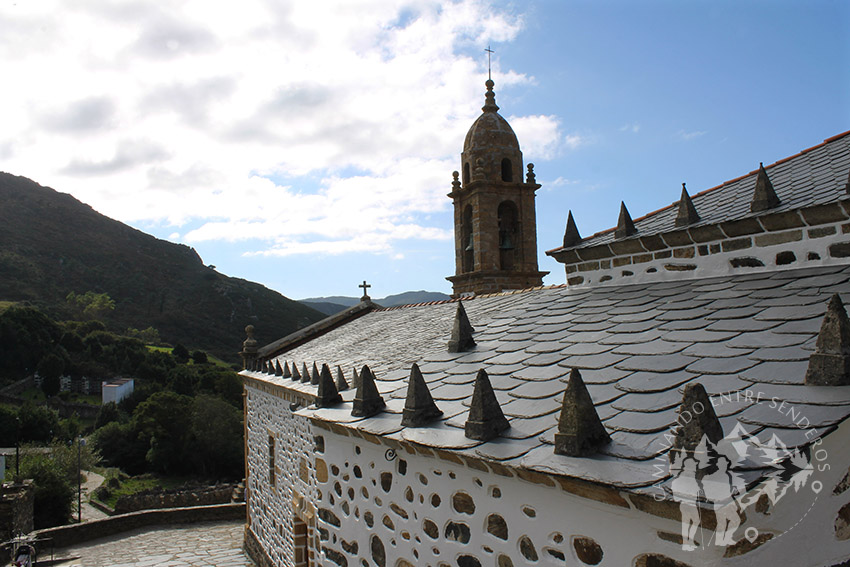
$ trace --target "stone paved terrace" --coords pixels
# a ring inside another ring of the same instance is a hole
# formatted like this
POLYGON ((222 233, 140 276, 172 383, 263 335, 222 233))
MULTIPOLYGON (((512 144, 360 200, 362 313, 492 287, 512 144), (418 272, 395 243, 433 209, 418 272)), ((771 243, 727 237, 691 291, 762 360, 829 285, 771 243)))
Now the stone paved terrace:
MULTIPOLYGON (((254 563, 242 552, 244 521, 230 521, 177 526, 167 526, 138 529, 105 538, 95 540, 71 547, 56 550, 55 557, 80 557, 57 565, 75 567, 254 567, 254 563)), ((42 550, 40 559, 50 558, 49 550, 42 550)))

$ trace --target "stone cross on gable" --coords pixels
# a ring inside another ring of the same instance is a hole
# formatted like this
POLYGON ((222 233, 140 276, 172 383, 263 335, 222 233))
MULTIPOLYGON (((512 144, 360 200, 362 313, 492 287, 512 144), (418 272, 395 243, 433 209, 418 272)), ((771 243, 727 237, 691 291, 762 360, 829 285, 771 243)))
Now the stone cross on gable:
POLYGON ((362 284, 357 287, 359 287, 363 289, 363 296, 361 297, 361 301, 371 300, 367 292, 368 288, 372 287, 371 285, 367 284, 368 283, 364 280, 362 284))

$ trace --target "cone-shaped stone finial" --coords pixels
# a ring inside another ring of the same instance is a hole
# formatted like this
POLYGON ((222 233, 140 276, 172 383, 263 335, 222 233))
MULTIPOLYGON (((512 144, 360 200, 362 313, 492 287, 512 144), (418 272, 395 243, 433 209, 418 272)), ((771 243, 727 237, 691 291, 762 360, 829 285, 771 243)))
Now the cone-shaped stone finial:
POLYGON ((463 352, 471 350, 476 344, 472 335, 474 330, 469 321, 468 317, 461 301, 458 301, 457 308, 453 324, 451 337, 448 343, 448 352, 463 352))
POLYGON ((301 375, 302 376, 301 381, 303 383, 311 383, 312 378, 309 370, 307 366, 306 367, 306 362, 302 362, 301 375))
POLYGON ((351 387, 355 389, 355 390, 359 388, 361 383, 360 378, 360 377, 356 368, 355 366, 352 371, 352 378, 351 387))
POLYGON ((465 425, 465 437, 483 441, 489 441, 511 426, 502 411, 485 370, 481 368, 476 377, 469 415, 465 425))
POLYGON ((617 227, 615 231, 615 238, 620 239, 636 234, 637 230, 627 209, 624 203, 621 200, 621 205, 617 227))
POLYGON ((314 361, 312 369, 311 380, 311 384, 316 385, 318 385, 320 380, 320 374, 319 370, 315 361, 314 361))
POLYGON ((757 176, 755 188, 750 208, 751 212, 759 212, 771 209, 776 207, 780 204, 780 200, 777 195, 763 165, 761 162, 757 176))
POLYGON ((678 207, 678 213, 675 222, 675 227, 682 227, 690 225, 699 221, 700 218, 692 201, 686 189, 685 182, 682 185, 682 191, 678 207))
POLYGON ((676 422, 677 428, 670 457, 673 461, 680 452, 693 453, 705 438, 711 444, 715 444, 723 439, 724 434, 711 402, 702 384, 694 383, 685 386, 682 403, 679 410, 676 422))
POLYGON ((283 370, 279 362, 279 360, 275 360, 275 367, 274 372, 275 376, 279 376, 282 377, 283 375, 283 370))
POLYGON ((329 368, 327 364, 323 364, 319 377, 317 394, 315 398, 315 405, 318 407, 331 407, 340 403, 343 401, 336 387, 329 368))
POLYGON ((604 445, 610 442, 610 438, 596 411, 592 400, 578 369, 574 368, 571 372, 566 390, 564 394, 558 425, 558 431, 555 435, 555 454, 579 457, 591 455, 604 445))
POLYGON ((436 406, 425 381, 418 366, 415 362, 411 368, 406 399, 401 422, 402 426, 415 427, 420 427, 432 421, 444 413, 436 406))
POLYGON ((349 389, 349 385, 345 378, 342 369, 338 364, 337 368, 336 385, 338 391, 345 391, 349 389))
POLYGON ((850 172, 848 172, 848 178, 847 182, 845 186, 845 191, 846 193, 850 194, 850 172))
POLYGON ((266 374, 273 374, 274 372, 272 364, 268 361, 264 361, 263 364, 263 372, 266 374))
POLYGON ((302 381, 302 377, 299 371, 295 362, 293 362, 292 367, 292 374, 291 379, 294 381, 298 381, 298 382, 302 381))
POLYGON ((574 246, 581 241, 581 237, 578 231, 571 211, 569 211, 566 227, 563 240, 563 247, 565 248, 574 246))
POLYGON ((287 361, 286 360, 284 365, 282 377, 285 378, 292 378, 291 370, 287 361))
POLYGON ((840 297, 836 292, 830 300, 818 336, 814 353, 810 357, 805 379, 806 385, 850 385, 850 321, 840 297))
POLYGON ((385 402, 380 395, 376 386, 374 376, 368 365, 364 365, 359 375, 360 383, 355 395, 351 415, 357 417, 370 417, 375 415, 381 411, 385 406, 385 402))

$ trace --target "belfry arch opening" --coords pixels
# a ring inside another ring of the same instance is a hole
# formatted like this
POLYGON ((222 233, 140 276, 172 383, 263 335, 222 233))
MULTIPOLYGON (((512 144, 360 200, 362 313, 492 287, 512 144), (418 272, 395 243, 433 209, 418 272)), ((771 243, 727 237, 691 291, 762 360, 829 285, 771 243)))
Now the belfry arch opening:
POLYGON ((503 182, 513 182, 512 164, 511 160, 508 158, 504 158, 501 162, 501 178, 503 182))
POLYGON ((474 268, 474 247, 472 225, 472 219, 473 213, 471 205, 467 205, 463 210, 461 224, 462 272, 471 272, 474 268))
POLYGON ((499 204, 497 212, 498 216, 499 246, 500 270, 512 270, 517 262, 518 250, 522 244, 518 242, 519 232, 517 207, 513 201, 507 200, 499 204))
POLYGON ((468 184, 470 181, 470 169, 468 161, 467 163, 464 163, 463 168, 463 181, 464 185, 468 184))

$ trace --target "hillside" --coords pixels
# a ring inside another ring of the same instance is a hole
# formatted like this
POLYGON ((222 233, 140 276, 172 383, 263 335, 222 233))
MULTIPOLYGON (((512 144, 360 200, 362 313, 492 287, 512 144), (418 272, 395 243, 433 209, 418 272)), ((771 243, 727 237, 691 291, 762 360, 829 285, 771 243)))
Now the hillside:
MULTIPOLYGON (((419 291, 410 291, 388 296, 380 299, 373 299, 374 302, 384 307, 388 307, 446 300, 451 297, 445 293, 424 291, 419 291)), ((318 310, 327 315, 331 315, 346 308, 357 304, 360 300, 359 298, 344 296, 330 296, 326 297, 308 298, 299 300, 300 303, 306 304, 318 310)))
POLYGON ((40 185, 26 178, 0 172, 0 301, 26 301, 57 317, 67 315, 66 294, 90 291, 109 294, 117 306, 104 322, 116 330, 155 327, 165 341, 185 343, 190 349, 204 349, 228 361, 236 361, 246 324, 254 324, 259 342, 274 340, 321 319, 324 315, 315 310, 256 283, 226 276, 205 265, 193 248, 158 239, 100 214, 71 196, 40 185))

